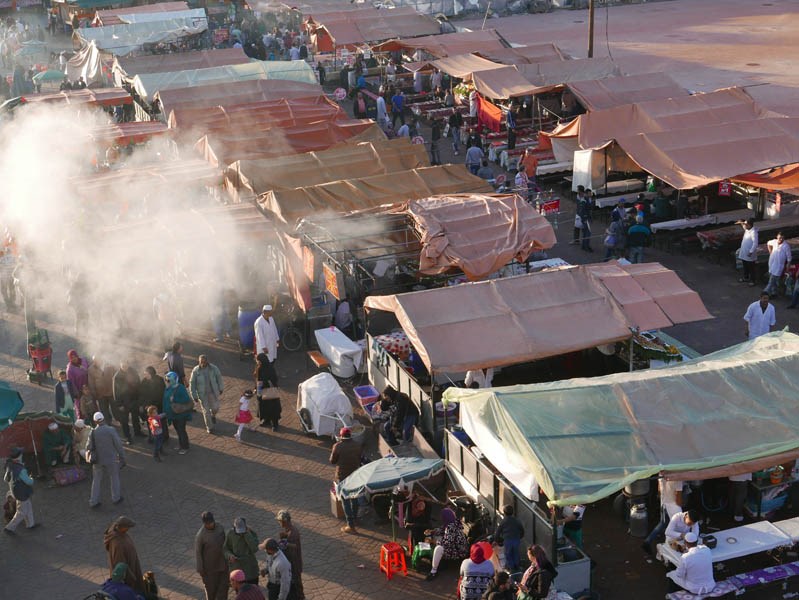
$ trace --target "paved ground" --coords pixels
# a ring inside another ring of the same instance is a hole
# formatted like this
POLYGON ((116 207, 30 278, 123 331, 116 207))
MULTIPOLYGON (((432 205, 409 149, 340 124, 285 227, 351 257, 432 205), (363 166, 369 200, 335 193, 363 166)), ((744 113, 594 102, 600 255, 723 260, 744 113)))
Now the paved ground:
MULTIPOLYGON (((674 0, 674 1, 598 7, 595 14, 594 57, 606 57, 610 54, 626 73, 638 73, 664 71, 688 89, 706 91, 735 85, 776 84, 775 99, 788 109, 796 110, 783 95, 799 86, 799 74, 789 66, 799 58, 799 50, 794 42, 796 28, 799 21, 799 6, 791 0, 773 0, 765 2, 742 0, 674 0)), ((485 28, 495 28, 509 41, 519 44, 553 42, 575 57, 586 57, 588 38, 588 11, 561 10, 546 14, 520 15, 488 20, 485 28)), ((482 18, 456 23, 472 29, 481 29, 482 18)))
MULTIPOLYGON (((276 534, 275 511, 289 507, 303 533, 308 597, 314 600, 361 598, 453 598, 454 575, 443 576, 431 585, 416 574, 388 582, 375 569, 379 545, 391 536, 386 528, 372 527, 368 518, 359 537, 345 537, 339 532, 340 522, 330 516, 328 497, 332 468, 327 464, 330 442, 302 435, 294 410, 296 384, 308 375, 301 355, 282 355, 284 428, 279 433, 246 433, 243 445, 233 442, 235 404, 239 391, 250 384, 250 364, 241 362, 232 343, 208 346, 209 331, 193 330, 186 334, 189 367, 193 366, 202 351, 224 371, 227 389, 219 436, 208 436, 196 418, 189 431, 193 449, 187 456, 168 455, 162 465, 152 462, 147 444, 139 443, 129 450, 129 467, 122 473, 124 502, 113 508, 106 489, 102 509, 88 510, 88 481, 66 488, 50 488, 39 482, 33 504, 43 527, 33 532, 21 531, 17 538, 0 537, 0 571, 4 598, 85 598, 107 575, 101 533, 117 514, 127 514, 139 523, 132 531, 145 569, 154 570, 165 597, 178 599, 202 597, 200 582, 193 568, 192 542, 202 510, 212 510, 227 527, 236 516, 245 516, 260 538, 276 534)), ((710 55, 710 41, 722 33, 734 36, 744 17, 763 26, 763 41, 780 42, 772 27, 781 30, 791 22, 797 5, 783 1, 761 6, 733 0, 724 3, 723 21, 708 23, 709 14, 720 14, 718 0, 697 3, 682 1, 611 9, 611 41, 624 38, 627 50, 651 57, 665 48, 662 36, 682 34, 679 26, 664 27, 660 19, 666 14, 675 19, 681 15, 696 24, 699 48, 677 38, 668 47, 680 46, 698 62, 710 55), (766 23, 753 12, 777 13, 766 23)), ((709 352, 743 340, 742 313, 755 294, 751 288, 739 286, 732 268, 712 263, 697 255, 670 255, 653 250, 647 257, 675 269, 688 285, 698 290, 715 320, 676 327, 668 332, 701 352, 709 352)), ((637 542, 626 536, 624 525, 613 517, 607 503, 599 503, 586 518, 586 549, 597 562, 593 583, 603 598, 659 598, 663 592, 663 569, 642 559, 637 542)), ((52 389, 29 384, 25 379, 24 326, 19 314, 5 313, 0 324, 0 377, 18 386, 30 410, 52 408, 52 389)), ((67 318, 51 311, 43 324, 53 335, 56 367, 64 364, 66 349, 75 346, 84 354, 103 353, 126 356, 140 369, 151 363, 163 372, 160 354, 132 339, 108 339, 88 345, 68 335, 67 318)), ((565 12, 502 20, 502 26, 528 32, 537 42, 551 39, 579 56, 582 24, 572 22, 585 18, 585 12, 565 12)), ((571 237, 572 207, 567 201, 558 232, 559 244, 551 253, 576 264, 598 259, 566 243, 571 237)), ((795 45, 781 44, 782 55, 769 56, 753 46, 754 59, 782 81, 797 75, 776 65, 795 45)), ((796 324, 797 315, 784 311, 785 300, 776 300, 779 327, 796 324)), ((728 63, 708 73, 718 75, 736 66, 728 63)), ((444 148, 444 159, 451 158, 449 149, 444 148)))

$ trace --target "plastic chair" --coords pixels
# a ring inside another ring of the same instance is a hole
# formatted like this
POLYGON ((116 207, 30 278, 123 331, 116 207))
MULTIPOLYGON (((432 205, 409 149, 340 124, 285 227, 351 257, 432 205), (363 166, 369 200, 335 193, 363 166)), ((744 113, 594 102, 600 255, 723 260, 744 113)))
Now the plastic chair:
POLYGON ((407 569, 404 549, 397 543, 391 542, 382 545, 380 555, 380 571, 385 572, 388 580, 392 579, 393 573, 401 571, 407 577, 407 569))

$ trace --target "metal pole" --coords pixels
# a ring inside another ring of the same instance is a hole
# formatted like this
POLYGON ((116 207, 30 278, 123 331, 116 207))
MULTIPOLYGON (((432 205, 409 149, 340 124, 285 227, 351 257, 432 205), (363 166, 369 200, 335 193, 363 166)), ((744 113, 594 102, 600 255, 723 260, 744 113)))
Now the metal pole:
POLYGON ((594 38, 594 0, 588 0, 589 22, 589 30, 588 47, 587 58, 593 58, 594 38))
POLYGON ((485 26, 488 16, 491 4, 490 0, 487 5, 482 25, 481 30, 484 30, 485 26))
POLYGON ((633 372, 634 368, 634 336, 631 336, 630 340, 629 359, 629 372, 633 372))

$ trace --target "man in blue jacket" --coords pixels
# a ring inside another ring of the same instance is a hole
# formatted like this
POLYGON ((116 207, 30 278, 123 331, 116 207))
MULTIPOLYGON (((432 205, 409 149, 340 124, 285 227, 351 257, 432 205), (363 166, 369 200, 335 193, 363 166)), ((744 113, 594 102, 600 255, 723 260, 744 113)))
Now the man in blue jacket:
POLYGON ((644 256, 644 248, 651 245, 652 234, 650 229, 645 225, 643 216, 640 215, 636 217, 636 223, 629 228, 627 236, 627 245, 629 249, 629 260, 633 263, 642 263, 644 256))

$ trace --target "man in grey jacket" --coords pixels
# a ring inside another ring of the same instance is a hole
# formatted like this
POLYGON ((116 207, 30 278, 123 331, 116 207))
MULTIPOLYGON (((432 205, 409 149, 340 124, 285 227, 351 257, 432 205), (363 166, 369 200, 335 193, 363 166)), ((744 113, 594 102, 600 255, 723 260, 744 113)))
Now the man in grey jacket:
POLYGON ((202 515, 203 526, 195 536, 196 570, 201 576, 205 590, 206 600, 226 600, 228 596, 229 582, 228 566, 224 554, 225 532, 223 527, 216 523, 212 513, 205 511, 202 515))
POLYGON ((116 430, 105 423, 105 418, 102 412, 97 411, 92 418, 97 424, 88 438, 86 450, 92 452, 92 472, 93 470, 91 493, 89 505, 92 509, 100 505, 101 486, 105 472, 110 476, 112 501, 116 505, 122 501, 119 469, 125 466, 125 456, 121 440, 116 430))
POLYGON ((200 355, 198 365, 192 370, 190 378, 190 392, 193 399, 201 404, 207 432, 211 434, 216 423, 216 416, 220 406, 220 398, 224 390, 222 377, 218 368, 207 360, 206 355, 200 355))
POLYGON ((291 591, 292 577, 291 567, 287 558, 279 548, 278 542, 272 538, 267 538, 259 547, 267 552, 266 568, 261 570, 261 574, 268 576, 267 588, 268 596, 268 600, 287 600, 291 591))

